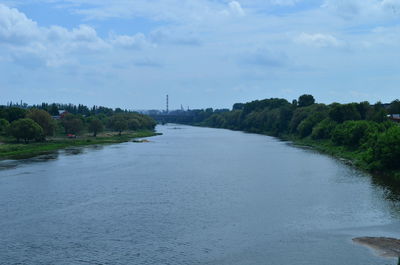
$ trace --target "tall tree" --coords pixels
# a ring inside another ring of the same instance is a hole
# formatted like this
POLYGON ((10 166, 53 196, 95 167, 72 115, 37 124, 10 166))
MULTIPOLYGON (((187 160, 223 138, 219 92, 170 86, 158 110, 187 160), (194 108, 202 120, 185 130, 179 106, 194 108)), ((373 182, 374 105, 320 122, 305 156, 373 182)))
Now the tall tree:
POLYGON ((308 94, 304 94, 299 97, 298 103, 298 107, 304 107, 309 106, 315 103, 315 100, 313 96, 308 94))
POLYGON ((33 120, 41 126, 46 136, 52 136, 54 133, 56 125, 54 120, 53 119, 47 111, 38 109, 30 109, 27 115, 27 118, 29 118, 33 120))
POLYGON ((88 128, 90 132, 93 132, 93 136, 96 137, 99 132, 103 131, 104 127, 103 123, 98 119, 96 118, 94 118, 89 121, 89 126, 88 128))
POLYGON ((39 140, 43 139, 43 134, 44 136, 43 130, 40 126, 40 125, 35 122, 32 119, 26 118, 22 119, 20 119, 15 121, 11 123, 9 131, 11 135, 17 139, 18 142, 22 138, 27 144, 30 140, 34 139, 39 140))

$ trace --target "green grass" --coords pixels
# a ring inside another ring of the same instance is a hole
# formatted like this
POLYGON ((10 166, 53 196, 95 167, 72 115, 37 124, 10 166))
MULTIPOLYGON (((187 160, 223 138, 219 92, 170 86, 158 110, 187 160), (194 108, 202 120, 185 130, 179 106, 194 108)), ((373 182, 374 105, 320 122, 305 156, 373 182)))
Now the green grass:
POLYGON ((358 167, 364 170, 367 170, 367 165, 363 162, 362 155, 363 157, 363 152, 356 149, 352 150, 343 146, 334 145, 331 141, 327 140, 314 140, 305 138, 307 139, 289 139, 296 145, 301 146, 305 146, 310 147, 318 151, 343 160, 347 163, 358 167))
POLYGON ((345 163, 349 165, 353 166, 360 170, 365 172, 371 174, 376 181, 385 185, 390 184, 389 187, 395 186, 400 188, 400 172, 396 170, 374 171, 369 168, 363 157, 365 154, 363 150, 357 149, 352 149, 341 146, 334 145, 330 140, 315 140, 308 138, 300 139, 290 135, 291 136, 287 136, 281 137, 281 139, 291 141, 294 145, 302 147, 309 147, 317 151, 331 156, 337 158, 341 160, 345 163))
POLYGON ((102 134, 97 137, 86 135, 73 139, 69 139, 64 136, 59 136, 51 138, 44 142, 33 142, 26 144, 15 142, 13 139, 1 137, 0 141, 3 142, 0 146, 0 158, 9 158, 14 159, 31 157, 42 154, 48 153, 57 150, 75 146, 85 146, 97 144, 110 144, 126 142, 130 141, 135 138, 140 138, 154 136, 159 134, 152 131, 139 131, 135 132, 130 132, 124 133, 120 136, 113 133, 106 133, 102 134))

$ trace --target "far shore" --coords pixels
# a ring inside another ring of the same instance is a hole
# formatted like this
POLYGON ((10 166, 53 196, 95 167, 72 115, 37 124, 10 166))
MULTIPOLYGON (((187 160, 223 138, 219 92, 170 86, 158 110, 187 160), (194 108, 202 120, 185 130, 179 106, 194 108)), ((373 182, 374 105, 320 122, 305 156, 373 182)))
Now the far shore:
POLYGON ((27 144, 7 141, 8 142, 0 142, 0 159, 19 159, 32 157, 48 153, 57 150, 75 146, 84 146, 100 144, 110 144, 126 142, 130 141, 134 139, 155 136, 161 134, 153 131, 128 131, 120 135, 116 132, 106 132, 99 134, 95 137, 89 134, 85 134, 71 139, 64 136, 49 137, 44 142, 32 142, 27 144))

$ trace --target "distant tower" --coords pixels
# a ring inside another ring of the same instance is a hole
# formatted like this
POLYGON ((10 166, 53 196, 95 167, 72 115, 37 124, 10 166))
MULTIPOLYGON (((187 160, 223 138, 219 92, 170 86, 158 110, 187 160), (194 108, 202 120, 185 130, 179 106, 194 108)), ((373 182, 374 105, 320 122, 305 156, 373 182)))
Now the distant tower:
POLYGON ((169 97, 170 96, 166 95, 166 112, 168 115, 169 111, 169 97))

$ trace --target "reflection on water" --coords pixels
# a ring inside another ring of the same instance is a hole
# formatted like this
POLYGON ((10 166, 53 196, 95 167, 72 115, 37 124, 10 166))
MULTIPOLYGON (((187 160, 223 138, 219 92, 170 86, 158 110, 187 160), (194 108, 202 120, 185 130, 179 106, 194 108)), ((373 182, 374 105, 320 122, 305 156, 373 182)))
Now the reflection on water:
POLYGON ((307 150, 296 148, 270 137, 224 130, 170 125, 158 127, 164 135, 151 138, 152 144, 123 143, 115 145, 72 148, 32 159, 17 161, 0 161, 0 264, 154 264, 279 265, 283 264, 326 265, 349 264, 355 265, 394 264, 394 260, 387 260, 372 255, 368 250, 352 243, 351 238, 363 236, 383 236, 400 238, 398 191, 377 183, 374 179, 335 159, 307 150))
POLYGON ((71 148, 67 148, 63 150, 64 154, 67 155, 76 155, 84 153, 84 150, 86 150, 82 147, 75 147, 71 148))
POLYGON ((71 147, 55 151, 40 155, 32 157, 25 158, 21 157, 14 160, 0 160, 0 169, 10 169, 15 168, 22 165, 26 165, 32 163, 36 163, 47 162, 52 160, 56 160, 61 155, 67 155, 65 156, 74 155, 79 155, 84 153, 87 151, 91 151, 102 150, 104 147, 104 145, 92 145, 84 147, 71 147))
POLYGON ((0 160, 0 170, 3 169, 10 169, 15 168, 21 165, 26 165, 31 163, 44 162, 45 162, 58 159, 59 154, 57 151, 55 152, 49 153, 33 157, 23 159, 13 160, 0 160))

